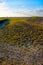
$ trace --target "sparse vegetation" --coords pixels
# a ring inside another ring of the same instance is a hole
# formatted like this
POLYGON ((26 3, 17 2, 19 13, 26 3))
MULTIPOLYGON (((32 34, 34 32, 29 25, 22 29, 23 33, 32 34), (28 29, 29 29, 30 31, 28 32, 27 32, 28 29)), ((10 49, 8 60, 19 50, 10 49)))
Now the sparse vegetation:
MULTIPOLYGON (((5 63, 8 63, 8 65, 13 65, 11 64, 16 65, 27 65, 28 62, 28 65, 36 65, 34 64, 38 65, 39 62, 40 64, 43 63, 42 58, 43 60, 42 55, 43 57, 43 50, 42 52, 43 48, 42 49, 43 41, 43 24, 35 22, 29 21, 25 18, 8 18, 9 20, 9 22, 4 28, 0 29, 0 48, 1 46, 0 52, 1 56, 0 56, 0 60, 2 59, 1 58, 5 58, 4 59, 3 61, 0 61, 1 63, 3 65, 4 65, 3 63, 7 64, 5 63)), ((36 16, 35 18, 37 18, 36 16)))
POLYGON ((36 19, 40 17, 37 16, 32 16, 32 19, 36 19))

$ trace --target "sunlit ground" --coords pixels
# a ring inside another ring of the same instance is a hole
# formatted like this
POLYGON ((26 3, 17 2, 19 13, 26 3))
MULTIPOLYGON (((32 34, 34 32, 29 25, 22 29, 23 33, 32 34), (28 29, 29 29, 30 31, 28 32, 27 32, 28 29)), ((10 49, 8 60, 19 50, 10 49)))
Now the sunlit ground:
POLYGON ((10 22, 6 24, 3 22, 4 27, 2 28, 0 28, 0 64, 3 65, 7 65, 5 64, 10 65, 43 65, 43 50, 42 52, 43 48, 43 25, 41 21, 40 22, 40 18, 38 19, 33 17, 31 18, 0 18, 0 21, 7 19, 8 19, 8 22, 10 22))

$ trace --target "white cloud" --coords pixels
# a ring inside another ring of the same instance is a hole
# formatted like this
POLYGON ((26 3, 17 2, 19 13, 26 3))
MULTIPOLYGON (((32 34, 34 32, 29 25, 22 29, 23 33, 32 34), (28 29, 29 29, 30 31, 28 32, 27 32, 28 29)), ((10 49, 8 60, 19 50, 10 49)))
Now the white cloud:
POLYGON ((10 10, 8 6, 5 2, 0 2, 0 17, 3 17, 12 16, 12 12, 10 10))
POLYGON ((37 16, 43 16, 43 8, 36 9, 32 10, 24 8, 19 9, 21 8, 17 9, 15 9, 9 8, 9 7, 6 2, 2 2, 4 1, 0 2, 0 17, 24 17, 37 16))

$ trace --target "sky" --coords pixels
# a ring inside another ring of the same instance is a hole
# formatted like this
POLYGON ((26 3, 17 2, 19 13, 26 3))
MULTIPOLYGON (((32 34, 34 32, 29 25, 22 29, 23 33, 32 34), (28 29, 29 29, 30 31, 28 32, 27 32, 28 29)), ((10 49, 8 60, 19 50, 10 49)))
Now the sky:
POLYGON ((0 0, 0 17, 25 17, 38 16, 42 16, 43 18, 43 0, 0 0))

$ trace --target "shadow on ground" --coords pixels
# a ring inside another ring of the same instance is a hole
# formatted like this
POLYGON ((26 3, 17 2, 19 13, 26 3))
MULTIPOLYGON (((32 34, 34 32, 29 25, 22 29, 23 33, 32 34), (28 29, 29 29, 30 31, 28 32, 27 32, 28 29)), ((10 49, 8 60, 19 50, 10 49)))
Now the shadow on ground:
POLYGON ((9 20, 7 19, 3 19, 5 20, 0 20, 0 29, 4 28, 9 22, 9 20))

